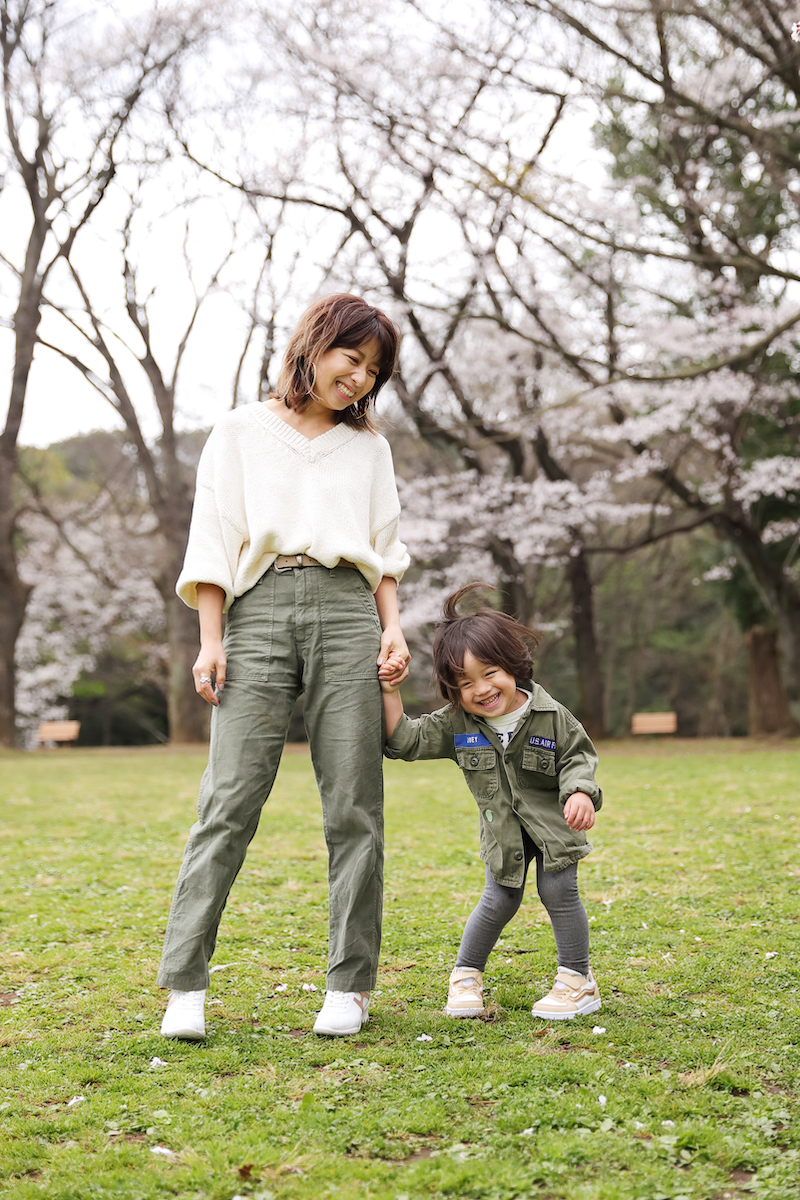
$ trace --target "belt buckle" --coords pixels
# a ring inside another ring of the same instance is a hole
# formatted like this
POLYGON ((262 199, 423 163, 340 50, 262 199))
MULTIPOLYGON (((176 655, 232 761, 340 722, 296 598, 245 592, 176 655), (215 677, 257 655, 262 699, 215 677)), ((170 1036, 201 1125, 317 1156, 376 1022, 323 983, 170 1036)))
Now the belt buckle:
POLYGON ((295 557, 297 567, 303 567, 303 553, 299 553, 292 556, 277 556, 274 564, 273 565, 273 570, 277 573, 287 573, 295 569, 295 565, 289 565, 281 567, 277 566, 277 557, 295 557))

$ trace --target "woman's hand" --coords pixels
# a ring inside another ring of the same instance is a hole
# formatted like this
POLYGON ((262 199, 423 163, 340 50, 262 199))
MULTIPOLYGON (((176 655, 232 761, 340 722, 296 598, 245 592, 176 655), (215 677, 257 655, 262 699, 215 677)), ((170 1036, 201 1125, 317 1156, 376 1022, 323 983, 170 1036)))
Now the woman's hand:
POLYGON ((378 659, 379 679, 392 687, 397 687, 408 675, 408 665, 411 656, 401 629, 399 625, 389 625, 382 632, 380 653, 378 659))
POLYGON ((401 629, 397 600, 397 584, 395 578, 384 576, 375 592, 375 600, 383 633, 381 638, 380 651, 377 662, 379 679, 394 688, 408 676, 408 663, 411 656, 401 629))
POLYGON ((214 682, 218 693, 224 689, 227 661, 221 640, 202 641, 199 654, 192 669, 196 692, 205 700, 216 707, 219 703, 218 695, 215 695, 214 682))

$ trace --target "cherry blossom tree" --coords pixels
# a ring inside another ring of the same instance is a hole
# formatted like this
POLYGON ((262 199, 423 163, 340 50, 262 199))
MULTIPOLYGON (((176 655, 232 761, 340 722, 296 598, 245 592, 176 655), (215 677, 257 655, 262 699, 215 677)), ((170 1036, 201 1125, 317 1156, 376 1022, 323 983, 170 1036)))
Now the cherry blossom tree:
POLYGON ((33 744, 38 721, 67 717, 74 688, 82 676, 90 674, 114 645, 126 645, 128 660, 134 657, 145 681, 167 691, 168 662, 163 603, 153 582, 155 571, 152 519, 136 485, 136 466, 121 450, 121 439, 105 434, 99 439, 84 439, 84 451, 91 460, 90 468, 75 475, 60 452, 23 450, 20 462, 19 530, 21 575, 31 592, 17 646, 17 699, 19 731, 25 744, 33 744), (113 449, 111 461, 98 463, 98 451, 107 459, 113 449))
POLYGON ((108 11, 100 22, 92 6, 65 0, 4 0, 0 4, 0 46, 3 62, 3 118, 2 135, 4 230, 0 258, 12 290, 12 312, 6 321, 14 339, 13 364, 7 414, 0 440, 0 699, 0 744, 13 745, 15 716, 14 653, 31 588, 18 571, 13 481, 18 459, 18 437, 40 335, 46 290, 64 273, 92 223, 108 204, 117 172, 127 156, 147 158, 147 145, 152 135, 152 109, 141 125, 136 120, 156 88, 175 76, 188 50, 204 36, 208 22, 205 6, 155 7, 126 21, 108 11), (20 227, 28 232, 21 251, 17 236, 20 227))

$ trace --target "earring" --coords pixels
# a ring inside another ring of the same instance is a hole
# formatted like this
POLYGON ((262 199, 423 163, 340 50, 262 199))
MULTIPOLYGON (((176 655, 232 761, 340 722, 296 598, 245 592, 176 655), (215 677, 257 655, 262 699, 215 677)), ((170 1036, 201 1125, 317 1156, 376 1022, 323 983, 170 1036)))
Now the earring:
POLYGON ((368 416, 369 410, 369 400, 368 398, 363 401, 364 405, 363 411, 359 413, 355 413, 355 419, 360 420, 364 420, 368 416))

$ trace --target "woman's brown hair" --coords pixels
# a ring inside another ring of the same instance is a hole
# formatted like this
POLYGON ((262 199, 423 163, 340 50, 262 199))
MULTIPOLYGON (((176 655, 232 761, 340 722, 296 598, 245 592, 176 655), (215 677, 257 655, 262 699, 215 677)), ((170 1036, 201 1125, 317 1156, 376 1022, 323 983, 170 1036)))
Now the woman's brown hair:
POLYGON ((485 606, 470 613, 458 613, 458 606, 467 597, 482 589, 497 591, 492 585, 478 582, 465 585, 446 599, 443 608, 443 619, 436 629, 433 648, 434 674, 442 695, 454 711, 461 706, 459 679, 463 676, 465 655, 468 650, 479 662, 500 667, 521 685, 531 680, 533 668, 533 652, 541 641, 541 635, 501 611, 485 606))
POLYGON ((335 415, 335 420, 356 428, 377 432, 369 416, 370 408, 381 389, 396 370, 400 337, 398 329, 386 315, 360 298, 349 294, 333 294, 316 301, 306 310, 293 333, 286 351, 275 395, 290 408, 302 412, 312 403, 316 360, 332 348, 356 349, 368 341, 377 340, 380 348, 378 375, 368 395, 335 415))

